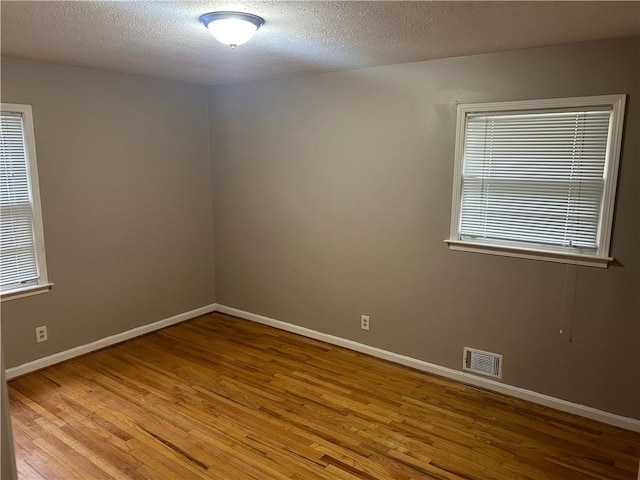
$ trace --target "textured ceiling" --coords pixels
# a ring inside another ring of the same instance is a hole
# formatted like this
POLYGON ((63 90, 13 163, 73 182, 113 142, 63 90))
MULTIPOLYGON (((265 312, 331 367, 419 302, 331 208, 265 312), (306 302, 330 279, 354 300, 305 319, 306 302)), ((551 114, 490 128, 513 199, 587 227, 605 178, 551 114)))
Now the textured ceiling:
POLYGON ((1 51, 3 55, 99 68, 207 84, 217 84, 263 78, 391 64, 605 38, 640 35, 640 2, 394 2, 320 1, 281 2, 277 1, 210 1, 206 2, 80 1, 17 2, 1 1, 1 51), (217 10, 247 11, 265 17, 266 23, 249 43, 233 50, 216 42, 197 19, 201 14, 217 10))

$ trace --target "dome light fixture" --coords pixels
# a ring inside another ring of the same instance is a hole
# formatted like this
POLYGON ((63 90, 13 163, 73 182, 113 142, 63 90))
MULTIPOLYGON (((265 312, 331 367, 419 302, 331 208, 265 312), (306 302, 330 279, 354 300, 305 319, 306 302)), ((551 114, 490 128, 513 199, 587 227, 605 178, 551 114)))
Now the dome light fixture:
POLYGON ((220 11, 203 14, 200 18, 201 21, 218 41, 233 48, 239 45, 246 43, 253 35, 265 22, 263 18, 249 13, 226 11, 220 11))

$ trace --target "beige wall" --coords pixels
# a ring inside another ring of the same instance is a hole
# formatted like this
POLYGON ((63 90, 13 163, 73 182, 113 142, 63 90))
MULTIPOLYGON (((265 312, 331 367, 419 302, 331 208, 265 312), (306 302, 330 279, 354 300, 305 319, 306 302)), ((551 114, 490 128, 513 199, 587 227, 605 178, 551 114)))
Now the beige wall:
POLYGON ((639 108, 640 103, 639 40, 635 38, 441 60, 212 88, 210 108, 213 158, 216 296, 217 302, 460 370, 464 345, 504 354, 504 382, 626 416, 640 418, 640 295, 639 108), (605 269, 450 251, 443 242, 449 232, 456 103, 529 99, 629 93, 625 139, 612 248, 617 264, 605 269), (371 315, 371 332, 359 330, 359 314, 371 315), (565 282, 575 274, 576 297, 573 303, 565 282), (558 329, 572 323, 573 344, 558 329))
POLYGON ((31 104, 33 111, 49 279, 56 284, 50 293, 1 303, 6 366, 10 367, 213 303, 214 298, 210 168, 206 87, 80 68, 2 58, 2 102, 31 104), (47 324, 49 342, 36 344, 34 327, 47 324))

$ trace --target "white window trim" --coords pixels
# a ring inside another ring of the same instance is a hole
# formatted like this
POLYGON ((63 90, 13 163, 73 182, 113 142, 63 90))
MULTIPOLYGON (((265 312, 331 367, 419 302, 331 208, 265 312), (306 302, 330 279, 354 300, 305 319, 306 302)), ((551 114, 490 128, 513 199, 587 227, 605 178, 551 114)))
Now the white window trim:
POLYGON ((458 104, 457 117, 451 224, 449 239, 445 240, 451 250, 463 251, 565 263, 606 268, 613 258, 609 256, 621 145, 626 94, 520 101, 483 103, 475 104, 458 104), (582 254, 555 248, 546 249, 535 247, 528 248, 521 245, 510 245, 506 242, 493 243, 481 239, 477 241, 461 240, 459 233, 461 210, 464 152, 466 128, 466 119, 468 114, 497 111, 586 107, 591 106, 612 106, 612 114, 610 123, 604 174, 605 187, 601 209, 600 226, 598 238, 599 251, 595 254, 582 254))
POLYGON ((23 120, 26 152, 28 161, 30 193, 33 211, 33 223, 35 250, 39 276, 37 284, 0 292, 0 298, 1 302, 48 292, 53 285, 48 279, 41 206, 36 152, 32 110, 31 105, 0 103, 0 111, 22 114, 23 120))
POLYGON ((30 286, 9 290, 2 293, 1 303, 3 302, 20 298, 46 293, 53 287, 54 283, 45 283, 47 284, 28 285, 30 286))

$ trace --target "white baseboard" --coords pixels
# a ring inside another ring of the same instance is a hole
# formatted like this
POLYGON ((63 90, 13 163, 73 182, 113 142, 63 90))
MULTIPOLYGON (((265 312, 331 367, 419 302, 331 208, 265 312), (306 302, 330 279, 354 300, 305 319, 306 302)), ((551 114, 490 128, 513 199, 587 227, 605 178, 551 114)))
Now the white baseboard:
POLYGON ((476 376, 464 372, 441 366, 349 340, 253 313, 222 305, 216 304, 217 311, 259 323, 346 348, 447 378, 542 405, 633 431, 640 432, 640 420, 626 417, 571 402, 532 391, 476 376))
POLYGON ((217 311, 339 346, 380 358, 464 383, 507 395, 633 431, 640 432, 640 420, 625 417, 521 388, 476 376, 450 368, 440 366, 420 360, 310 329, 238 309, 214 303, 146 325, 142 326, 80 346, 26 363, 6 370, 6 378, 9 380, 36 371, 72 358, 128 340, 205 314, 217 311))
POLYGON ((218 306, 215 304, 211 304, 186 312, 149 324, 145 325, 123 332, 83 345, 76 347, 11 368, 6 370, 6 378, 9 380, 44 368, 81 355, 113 345, 187 320, 215 311, 218 306))

